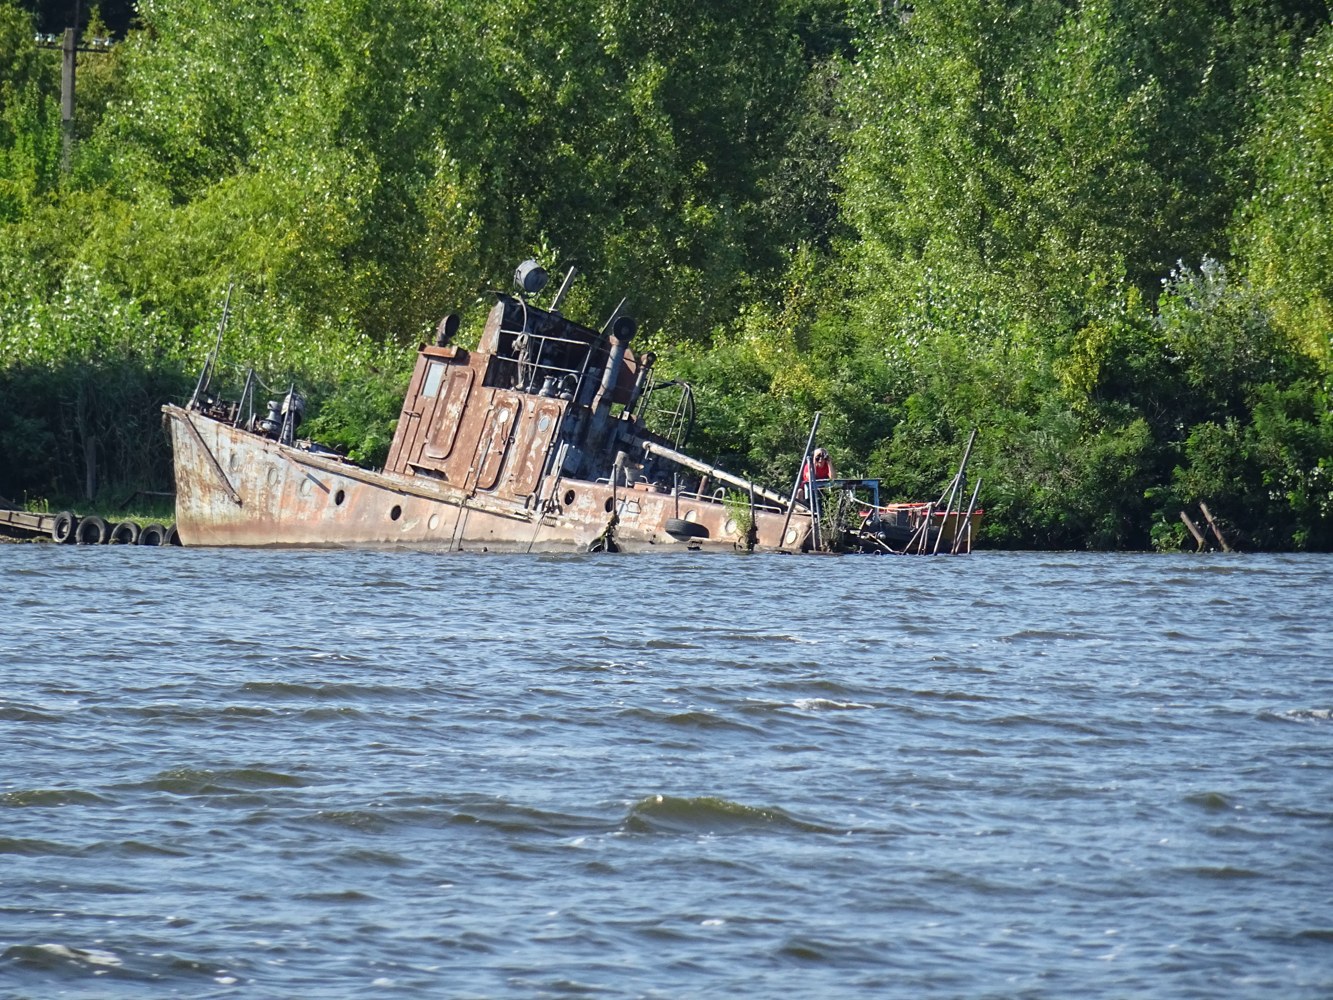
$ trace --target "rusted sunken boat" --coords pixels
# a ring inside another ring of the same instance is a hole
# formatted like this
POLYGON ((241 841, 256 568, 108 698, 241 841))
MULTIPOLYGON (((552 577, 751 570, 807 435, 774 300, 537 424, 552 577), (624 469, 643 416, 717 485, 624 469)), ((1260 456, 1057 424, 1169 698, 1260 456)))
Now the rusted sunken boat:
POLYGON ((297 435, 305 403, 293 387, 265 413, 255 413, 253 371, 235 400, 225 400, 211 389, 216 348, 189 403, 162 407, 174 454, 177 532, 186 546, 398 546, 446 551, 644 551, 648 550, 801 551, 855 547, 850 537, 821 537, 812 501, 782 495, 685 454, 683 450, 694 415, 689 386, 653 378, 654 355, 631 348, 636 323, 618 308, 601 331, 578 323, 558 311, 574 272, 545 309, 532 300, 545 284, 545 272, 530 260, 516 271, 517 295, 498 291, 475 350, 457 345, 458 317, 445 317, 433 343, 421 345, 384 469, 372 471, 297 435))

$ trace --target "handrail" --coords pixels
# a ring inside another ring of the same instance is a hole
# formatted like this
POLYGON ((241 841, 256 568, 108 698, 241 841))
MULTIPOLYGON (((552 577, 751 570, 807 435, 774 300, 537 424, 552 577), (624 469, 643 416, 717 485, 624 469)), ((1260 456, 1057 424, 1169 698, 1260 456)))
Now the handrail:
POLYGON ((705 474, 743 489, 753 489, 755 493, 779 504, 786 504, 783 497, 751 481, 735 475, 660 444, 640 439, 634 439, 648 453, 657 455, 698 472, 705 474))

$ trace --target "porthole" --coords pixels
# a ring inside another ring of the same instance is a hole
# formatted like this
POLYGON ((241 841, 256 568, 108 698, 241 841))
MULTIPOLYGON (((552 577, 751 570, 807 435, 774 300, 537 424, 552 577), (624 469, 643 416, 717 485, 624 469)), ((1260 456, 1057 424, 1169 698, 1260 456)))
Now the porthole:
POLYGON ((698 512, 694 509, 689 509, 684 516, 684 520, 691 522, 696 522, 698 518, 698 512))
POLYGON ((279 475, 277 468, 270 467, 267 472, 266 478, 269 486, 274 486, 278 483, 279 475))
POLYGON ((572 490, 567 490, 563 497, 563 505, 567 507, 572 506, 575 500, 576 496, 575 492, 572 490))
POLYGON ((340 506, 344 503, 346 496, 344 489, 338 489, 334 495, 334 502, 336 506, 340 506))
POLYGON ((391 520, 395 521, 399 520, 402 514, 402 509, 400 505, 394 505, 389 512, 389 516, 391 520))
POLYGON ((437 530, 440 522, 439 514, 432 514, 428 520, 428 526, 429 530, 433 531, 437 530))
POLYGON ((605 512, 609 513, 613 511, 614 507, 614 501, 612 497, 608 497, 604 503, 604 508, 605 512))
POLYGON ((736 521, 729 517, 724 524, 723 531, 726 534, 732 534, 736 533, 737 527, 736 521))
POLYGON ((798 529, 792 528, 787 531, 784 541, 785 545, 791 545, 795 543, 798 537, 798 529))

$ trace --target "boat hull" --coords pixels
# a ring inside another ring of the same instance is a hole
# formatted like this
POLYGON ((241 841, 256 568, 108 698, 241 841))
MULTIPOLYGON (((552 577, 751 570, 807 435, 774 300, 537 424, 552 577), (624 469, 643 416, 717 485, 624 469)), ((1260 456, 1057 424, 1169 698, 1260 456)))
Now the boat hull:
POLYGON ((284 444, 192 410, 168 404, 163 408, 172 444, 177 488, 176 521, 182 544, 192 546, 408 547, 433 550, 510 551, 785 550, 798 550, 809 545, 810 517, 805 513, 755 509, 753 534, 749 531, 749 510, 708 498, 547 475, 523 502, 475 489, 468 491, 434 477, 370 471, 327 453, 284 444))

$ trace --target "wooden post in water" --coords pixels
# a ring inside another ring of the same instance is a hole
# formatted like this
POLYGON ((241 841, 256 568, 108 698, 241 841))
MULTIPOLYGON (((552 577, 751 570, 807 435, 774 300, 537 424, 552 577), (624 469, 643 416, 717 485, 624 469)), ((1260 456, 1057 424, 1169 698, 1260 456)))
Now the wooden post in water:
POLYGON ((1207 544, 1204 536, 1198 527, 1183 509, 1180 513, 1180 518, 1196 541, 1196 551, 1203 551, 1207 544))
POLYGON ((1229 552, 1233 551, 1229 544, 1228 544, 1205 503, 1200 502, 1199 507, 1213 533, 1224 552, 1229 552))

